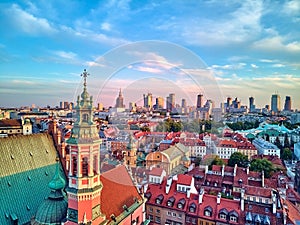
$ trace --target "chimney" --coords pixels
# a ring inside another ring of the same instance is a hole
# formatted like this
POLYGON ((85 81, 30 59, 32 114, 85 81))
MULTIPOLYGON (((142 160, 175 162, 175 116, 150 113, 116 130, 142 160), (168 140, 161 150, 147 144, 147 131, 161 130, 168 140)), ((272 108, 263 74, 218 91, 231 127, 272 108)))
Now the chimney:
POLYGON ((264 188, 265 187, 264 180, 264 170, 262 170, 262 179, 261 177, 262 181, 262 187, 264 188))
POLYGON ((208 165, 206 165, 205 168, 205 174, 209 173, 208 172, 208 165))
POLYGON ((235 164, 233 174, 234 178, 236 176, 237 168, 237 164, 235 164))
POLYGON ((246 169, 246 173, 248 176, 249 172, 249 164, 246 169))
POLYGON ((224 171, 225 165, 223 163, 222 168, 221 174, 223 178, 224 176, 224 171))
POLYGON ((241 211, 244 211, 244 195, 245 191, 242 187, 241 192, 241 203, 240 201, 241 205, 241 211))
POLYGON ((187 198, 190 198, 190 190, 188 188, 187 193, 187 198))
POLYGON ((166 192, 167 195, 169 193, 172 183, 173 178, 171 177, 170 176, 167 180, 166 189, 165 193, 166 192))
POLYGON ((217 204, 219 205, 221 201, 221 193, 219 192, 217 196, 217 204))
POLYGON ((201 188, 199 193, 199 197, 198 202, 200 204, 202 204, 203 200, 204 192, 204 188, 201 188))
POLYGON ((275 214, 276 212, 276 194, 274 193, 272 193, 272 213, 275 214))

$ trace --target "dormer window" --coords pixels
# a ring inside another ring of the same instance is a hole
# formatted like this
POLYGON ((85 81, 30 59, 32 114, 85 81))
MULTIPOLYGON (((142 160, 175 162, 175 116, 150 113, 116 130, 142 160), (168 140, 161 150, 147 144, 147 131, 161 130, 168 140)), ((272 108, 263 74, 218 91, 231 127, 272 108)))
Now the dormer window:
POLYGON ((205 208, 204 211, 204 215, 210 217, 212 216, 212 208, 209 206, 205 208))
POLYGON ((174 205, 175 199, 174 197, 170 197, 167 202, 167 206, 172 207, 174 205))
POLYGON ((234 210, 230 212, 229 213, 229 220, 233 222, 238 222, 238 213, 234 210))
POLYGON ((161 193, 156 199, 156 204, 162 204, 162 202, 164 197, 161 193))
POLYGON ((185 199, 181 198, 183 199, 180 199, 177 205, 177 208, 181 209, 184 208, 185 203, 185 199))
POLYGON ((193 203, 192 203, 189 208, 189 210, 191 213, 195 213, 196 211, 196 205, 193 203))

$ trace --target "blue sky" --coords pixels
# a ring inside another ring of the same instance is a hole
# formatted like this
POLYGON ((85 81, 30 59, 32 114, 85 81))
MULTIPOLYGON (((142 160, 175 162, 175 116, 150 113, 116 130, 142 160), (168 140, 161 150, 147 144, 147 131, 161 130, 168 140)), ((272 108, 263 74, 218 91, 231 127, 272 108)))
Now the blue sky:
POLYGON ((38 106, 58 105, 60 101, 74 101, 81 90, 82 79, 80 75, 85 68, 91 74, 88 79, 89 91, 94 97, 95 104, 101 101, 105 106, 114 105, 119 89, 123 89, 126 107, 130 101, 137 102, 141 101, 143 93, 152 92, 154 96, 166 97, 170 92, 176 93, 176 102, 180 103, 182 98, 186 98, 189 104, 195 104, 197 94, 202 91, 207 99, 217 98, 216 103, 229 96, 238 98, 247 106, 249 96, 255 97, 255 103, 259 108, 270 103, 271 95, 276 92, 280 93, 283 106, 285 95, 292 97, 292 107, 300 109, 300 1, 254 1, 250 0, 240 1, 220 1, 214 0, 196 1, 122 1, 45 1, 4 1, 0 3, 0 106, 16 107, 34 104, 38 106))

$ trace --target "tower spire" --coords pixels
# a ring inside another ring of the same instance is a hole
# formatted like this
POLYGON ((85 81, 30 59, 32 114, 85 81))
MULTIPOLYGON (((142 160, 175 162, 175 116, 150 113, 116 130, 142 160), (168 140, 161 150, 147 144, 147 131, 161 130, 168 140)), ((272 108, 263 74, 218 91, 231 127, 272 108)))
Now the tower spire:
POLYGON ((84 86, 86 89, 87 82, 86 84, 86 79, 89 74, 90 76, 89 72, 88 74, 85 68, 84 71, 81 75, 82 77, 83 75, 84 81, 84 86))

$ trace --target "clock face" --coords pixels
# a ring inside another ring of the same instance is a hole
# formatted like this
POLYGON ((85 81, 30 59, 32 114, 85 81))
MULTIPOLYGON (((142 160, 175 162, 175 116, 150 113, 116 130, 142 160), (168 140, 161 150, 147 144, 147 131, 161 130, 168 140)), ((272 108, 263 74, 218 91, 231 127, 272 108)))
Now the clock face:
POLYGON ((93 215, 92 220, 93 220, 100 216, 100 205, 95 206, 92 210, 92 217, 93 215))

